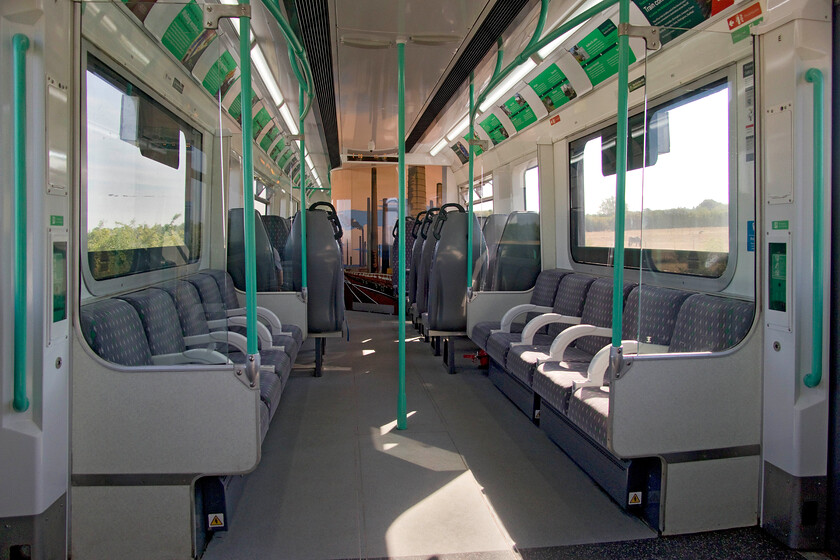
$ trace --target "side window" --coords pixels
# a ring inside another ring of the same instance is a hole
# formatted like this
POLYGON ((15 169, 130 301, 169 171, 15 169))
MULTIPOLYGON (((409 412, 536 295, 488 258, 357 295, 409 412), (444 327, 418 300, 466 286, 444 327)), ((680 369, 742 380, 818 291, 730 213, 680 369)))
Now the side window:
MULTIPOLYGON (((481 218, 483 218, 493 213, 493 182, 492 177, 485 177, 484 179, 474 179, 473 205, 474 213, 481 218)), ((469 202, 469 190, 468 185, 464 184, 459 187, 459 201, 466 209, 469 202)))
POLYGON ((179 118, 132 83, 110 69, 93 55, 89 55, 85 77, 86 144, 85 148, 86 178, 84 189, 86 205, 83 209, 83 251, 93 280, 103 280, 194 263, 199 259, 201 247, 201 203, 203 158, 201 133, 179 118))
POLYGON ((524 198, 525 206, 523 210, 539 212, 539 188, 538 167, 534 166, 527 169, 524 174, 524 198))
MULTIPOLYGON (((729 262, 730 225, 734 220, 734 210, 730 205, 730 105, 731 85, 726 77, 696 88, 650 109, 646 122, 642 113, 629 118, 628 165, 625 209, 627 266, 662 272, 717 278, 723 275, 729 262)), ((579 263, 610 264, 614 247, 616 170, 616 126, 612 125, 570 142, 571 232, 572 258, 579 263)))

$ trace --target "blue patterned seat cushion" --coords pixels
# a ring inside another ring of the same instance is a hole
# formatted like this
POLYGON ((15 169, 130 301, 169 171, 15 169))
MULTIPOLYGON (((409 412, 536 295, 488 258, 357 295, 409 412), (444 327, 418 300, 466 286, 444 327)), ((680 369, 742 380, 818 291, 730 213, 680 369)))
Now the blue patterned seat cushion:
POLYGON ((268 430, 270 422, 271 416, 268 406, 265 402, 260 402, 260 432, 261 442, 264 440, 268 430))
MULTIPOLYGON (((533 339, 537 344, 532 345, 512 346, 506 357, 505 369, 510 373, 530 386, 537 364, 549 359, 550 346, 553 339, 548 335, 538 335, 533 339)), ((567 347, 563 361, 575 363, 582 362, 586 364, 590 361, 591 356, 573 347, 567 347)))
POLYGON ((598 388, 584 387, 576 391, 569 401, 567 416, 577 426, 594 440, 603 446, 607 447, 607 438, 609 411, 609 388, 605 387, 598 388))
POLYGON ((93 351, 106 361, 126 366, 152 365, 152 356, 141 320, 132 305, 120 299, 106 299, 80 306, 80 327, 85 340, 93 351))
POLYGON ((185 279, 197 289, 204 308, 205 315, 208 321, 222 319, 226 318, 226 310, 218 285, 213 277, 200 273, 189 276, 185 279))
MULTIPOLYGON (((553 313, 575 317, 581 317, 587 293, 592 284, 596 279, 592 276, 584 274, 569 274, 560 281, 552 306, 553 313)), ((564 323, 554 323, 547 326, 547 334, 551 335, 552 339, 558 335, 571 325, 564 323)))
POLYGON ((539 395, 542 401, 547 403, 559 412, 563 413, 567 412, 569 400, 575 382, 582 382, 586 380, 588 364, 577 362, 546 362, 538 365, 533 376, 532 387, 535 393, 539 395))
MULTIPOLYGON (((499 321, 489 321, 476 324, 473 329, 470 339, 482 349, 486 351, 488 340, 493 330, 499 330, 501 325, 499 321)), ((510 333, 520 333, 524 327, 524 323, 511 323, 510 333)))
POLYGON ((174 302, 169 294, 164 290, 153 288, 123 295, 119 298, 128 302, 135 308, 142 323, 153 356, 165 354, 180 353, 186 350, 179 319, 174 302))
POLYGON ((486 351, 489 356, 500 365, 504 366, 509 348, 511 343, 520 341, 521 337, 521 333, 512 333, 498 332, 490 335, 486 345, 486 351))
MULTIPOLYGON (((289 357, 285 352, 277 350, 260 350, 261 365, 266 366, 270 365, 274 367, 275 373, 279 376, 284 387, 289 377, 291 370, 291 362, 289 357)), ((228 355, 229 359, 236 364, 244 364, 246 359, 244 354, 237 350, 231 350, 228 355)))
POLYGON ((679 312, 671 339, 670 352, 691 352, 720 351, 735 346, 746 336, 752 323, 755 309, 754 304, 750 302, 703 294, 695 294, 685 300, 679 312))
POLYGON ((273 417, 279 404, 284 385, 281 378, 277 374, 271 373, 262 373, 260 376, 260 392, 261 400, 267 404, 270 413, 270 417, 273 417))
POLYGON ((201 300, 196 288, 190 283, 182 280, 176 280, 159 285, 158 288, 168 292, 174 301, 184 337, 210 333, 201 300))
MULTIPOLYGON (((201 273, 212 277, 216 283, 223 301, 223 305, 226 310, 231 309, 237 309, 241 307, 236 289, 231 276, 226 271, 215 269, 207 269, 201 273)), ((294 345, 292 361, 297 354, 303 339, 302 331, 298 326, 290 324, 283 323, 283 333, 290 333, 295 345, 290 344, 286 336, 275 333, 273 342, 275 346, 285 346, 288 352, 294 345)), ((212 292, 210 296, 212 299, 212 292)))
POLYGON ((678 314, 683 303, 692 293, 684 291, 645 285, 634 287, 628 296, 624 311, 622 334, 623 340, 637 340, 643 343, 667 346, 671 343, 671 339, 678 314))
MULTIPOLYGON (((601 278, 594 281, 589 288, 581 315, 581 323, 601 327, 612 327, 612 279, 601 278)), ((593 356, 602 348, 611 342, 609 337, 591 336, 578 338, 574 343, 576 349, 593 356)), ((625 301, 634 284, 626 282, 623 286, 623 301, 625 301)))

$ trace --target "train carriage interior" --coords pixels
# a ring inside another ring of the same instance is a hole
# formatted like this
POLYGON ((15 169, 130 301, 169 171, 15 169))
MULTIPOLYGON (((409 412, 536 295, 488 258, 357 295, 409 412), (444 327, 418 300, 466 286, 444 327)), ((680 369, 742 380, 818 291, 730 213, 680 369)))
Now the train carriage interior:
POLYGON ((840 134, 833 103, 840 9, 825 0, 10 0, 0 3, 0 181, 0 260, 0 560, 478 559, 840 559, 840 171, 833 156, 840 134))

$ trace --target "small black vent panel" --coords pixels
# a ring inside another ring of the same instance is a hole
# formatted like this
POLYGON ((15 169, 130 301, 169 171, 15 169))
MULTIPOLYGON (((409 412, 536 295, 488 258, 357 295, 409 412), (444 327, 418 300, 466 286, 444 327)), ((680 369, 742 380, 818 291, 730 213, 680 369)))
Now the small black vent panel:
POLYGON ((414 127, 409 134, 406 141, 406 151, 410 151, 422 137, 462 84, 469 79, 470 74, 477 66, 495 44, 496 40, 507 28, 529 2, 529 0, 498 0, 449 73, 414 127))

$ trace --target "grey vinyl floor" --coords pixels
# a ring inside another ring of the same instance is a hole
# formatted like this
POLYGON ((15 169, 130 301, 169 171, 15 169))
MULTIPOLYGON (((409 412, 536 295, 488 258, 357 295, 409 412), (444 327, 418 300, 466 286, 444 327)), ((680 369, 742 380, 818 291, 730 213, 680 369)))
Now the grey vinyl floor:
MULTIPOLYGON (((264 443, 261 464, 247 479, 240 502, 230 518, 230 531, 215 535, 204 556, 205 560, 240 559, 322 560, 356 558, 424 558, 442 560, 546 558, 692 558, 699 543, 687 539, 684 550, 679 541, 662 539, 638 520, 622 511, 579 469, 494 387, 482 372, 458 355, 459 373, 452 376, 408 325, 406 385, 409 416, 407 430, 396 430, 397 372, 397 322, 393 317, 352 312, 348 314, 350 341, 329 340, 323 378, 311 377, 311 370, 297 366, 264 443)), ((738 546, 754 546, 741 556, 709 544, 725 558, 770 558, 763 551, 752 555, 755 547, 784 553, 758 530, 727 537, 738 546)), ((311 351, 298 357, 299 364, 313 358, 311 351)))

